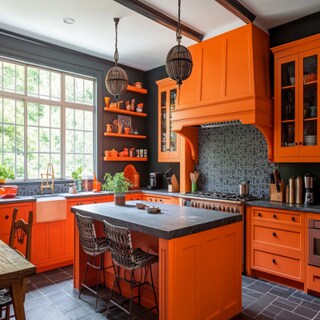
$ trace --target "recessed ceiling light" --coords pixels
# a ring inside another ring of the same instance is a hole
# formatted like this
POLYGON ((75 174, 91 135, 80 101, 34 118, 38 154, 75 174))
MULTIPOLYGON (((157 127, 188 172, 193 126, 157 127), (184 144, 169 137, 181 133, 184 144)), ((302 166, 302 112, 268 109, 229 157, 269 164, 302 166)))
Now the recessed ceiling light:
POLYGON ((71 18, 67 17, 65 18, 63 18, 63 22, 67 24, 71 24, 75 23, 75 20, 71 18))

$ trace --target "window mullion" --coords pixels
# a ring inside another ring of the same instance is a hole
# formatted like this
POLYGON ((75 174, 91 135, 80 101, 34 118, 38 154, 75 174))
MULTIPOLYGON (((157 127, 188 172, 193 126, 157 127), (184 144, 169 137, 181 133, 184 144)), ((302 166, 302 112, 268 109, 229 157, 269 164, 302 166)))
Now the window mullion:
POLYGON ((61 160, 61 176, 62 178, 66 178, 66 112, 65 91, 65 73, 62 73, 61 76, 61 156, 60 154, 61 160))

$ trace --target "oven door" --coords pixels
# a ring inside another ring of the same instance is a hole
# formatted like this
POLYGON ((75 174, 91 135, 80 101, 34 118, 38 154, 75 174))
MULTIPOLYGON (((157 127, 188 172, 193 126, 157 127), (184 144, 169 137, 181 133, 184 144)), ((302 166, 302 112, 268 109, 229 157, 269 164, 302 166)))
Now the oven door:
POLYGON ((320 267, 320 229, 310 228, 309 229, 309 255, 308 264, 311 265, 318 267, 320 267))

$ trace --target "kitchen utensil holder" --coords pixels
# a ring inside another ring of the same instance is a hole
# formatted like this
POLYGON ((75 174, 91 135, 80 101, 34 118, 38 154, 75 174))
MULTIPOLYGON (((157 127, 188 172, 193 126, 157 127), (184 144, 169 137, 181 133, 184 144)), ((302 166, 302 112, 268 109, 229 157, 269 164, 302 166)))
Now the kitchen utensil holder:
POLYGON ((280 185, 280 190, 278 193, 277 189, 276 184, 270 184, 270 200, 273 201, 284 202, 285 200, 285 195, 284 182, 285 181, 281 180, 280 185))

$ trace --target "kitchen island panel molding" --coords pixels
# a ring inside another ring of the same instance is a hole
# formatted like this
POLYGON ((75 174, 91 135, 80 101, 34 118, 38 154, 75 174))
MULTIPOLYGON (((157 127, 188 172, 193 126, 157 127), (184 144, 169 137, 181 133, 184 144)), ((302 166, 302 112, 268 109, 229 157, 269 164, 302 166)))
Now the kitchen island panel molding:
POLYGON ((160 285, 160 295, 159 300, 163 313, 159 315, 161 320, 174 319, 229 319, 234 315, 241 312, 241 259, 242 227, 240 222, 184 237, 170 240, 159 239, 159 262, 161 271, 159 275, 160 285))
MULTIPOLYGON (((136 201, 128 203, 123 207, 116 206, 112 203, 108 203, 71 207, 73 213, 78 212, 84 215, 93 217, 98 223, 105 219, 114 224, 127 227, 139 236, 144 251, 149 243, 150 237, 158 241, 159 265, 159 271, 155 278, 159 277, 159 306, 160 310, 159 319, 164 320, 189 319, 212 319, 227 320, 241 312, 241 272, 242 216, 224 212, 206 211, 199 209, 159 203, 162 213, 158 214, 149 214, 144 210, 140 210, 135 207, 136 201)), ((76 227, 75 230, 74 288, 79 288, 81 276, 83 275, 85 264, 85 255, 79 244, 78 232, 76 227)), ((143 297, 142 302, 148 302, 148 292, 144 292, 147 297, 143 297)), ((155 246, 152 240, 150 248, 153 253, 155 246)), ((106 276, 108 285, 110 277, 106 276)))

